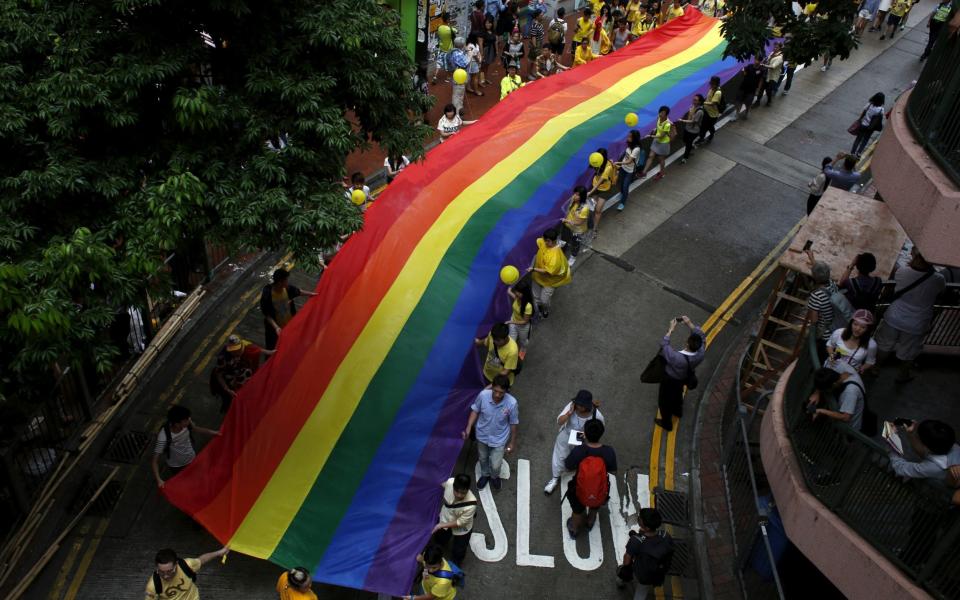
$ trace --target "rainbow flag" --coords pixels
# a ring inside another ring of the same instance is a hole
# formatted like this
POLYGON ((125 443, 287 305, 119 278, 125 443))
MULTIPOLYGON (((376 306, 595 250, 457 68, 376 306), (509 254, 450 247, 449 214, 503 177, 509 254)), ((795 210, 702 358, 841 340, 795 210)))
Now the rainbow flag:
POLYGON ((222 427, 223 435, 211 442, 190 467, 169 482, 164 495, 235 550, 289 567, 304 566, 321 582, 394 595, 409 594, 417 555, 428 540, 440 505, 441 485, 455 466, 469 405, 483 384, 474 338, 511 314, 498 272, 503 265, 528 266, 535 251, 535 238, 557 223, 573 187, 589 179, 587 154, 602 146, 618 157, 626 137, 625 114, 636 111, 641 132, 651 131, 659 105, 668 105, 675 120, 685 111, 693 94, 703 92, 711 75, 730 79, 740 67, 733 59, 724 60, 719 22, 689 8, 686 14, 614 54, 524 87, 403 172, 367 211, 364 229, 350 238, 317 286, 318 297, 311 299, 282 334, 277 353, 239 393, 222 427))

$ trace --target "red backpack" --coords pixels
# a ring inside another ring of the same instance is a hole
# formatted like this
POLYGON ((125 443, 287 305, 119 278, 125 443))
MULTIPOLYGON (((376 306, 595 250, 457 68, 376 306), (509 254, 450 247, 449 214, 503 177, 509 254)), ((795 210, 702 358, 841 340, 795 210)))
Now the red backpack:
POLYGON ((609 482, 607 474, 606 464, 603 458, 598 456, 588 456, 580 462, 576 475, 575 486, 577 500, 587 508, 598 508, 607 502, 609 494, 609 482))

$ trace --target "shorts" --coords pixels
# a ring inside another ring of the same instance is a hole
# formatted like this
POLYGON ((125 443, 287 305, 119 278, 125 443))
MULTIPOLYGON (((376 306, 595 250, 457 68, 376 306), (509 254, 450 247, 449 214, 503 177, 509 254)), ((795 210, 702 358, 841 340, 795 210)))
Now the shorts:
POLYGON ((895 27, 899 25, 902 19, 902 16, 890 13, 887 18, 887 22, 890 26, 895 27))
POLYGON ((864 9, 860 10, 858 15, 861 19, 865 20, 869 20, 873 18, 873 14, 869 11, 864 9))
POLYGON ((884 352, 895 351, 896 356, 899 360, 908 361, 912 360, 921 354, 926 334, 913 334, 904 332, 891 326, 882 320, 874 336, 879 351, 884 352))
MULTIPOLYGON (((570 504, 573 513, 579 515, 587 512, 587 507, 579 501, 576 495, 576 481, 573 477, 568 484, 566 493, 566 497, 570 504)), ((593 508, 590 510, 598 510, 598 508, 593 508)), ((605 505, 608 500, 609 502, 609 497, 604 503, 605 505)))
POLYGON ((892 0, 880 0, 878 8, 878 12, 887 12, 891 8, 892 0))
POLYGON ((656 155, 665 157, 670 155, 670 143, 662 142, 654 140, 651 145, 651 152, 656 155))
POLYGON ((437 65, 438 69, 445 71, 450 71, 449 58, 450 52, 443 52, 438 50, 437 57, 437 65))

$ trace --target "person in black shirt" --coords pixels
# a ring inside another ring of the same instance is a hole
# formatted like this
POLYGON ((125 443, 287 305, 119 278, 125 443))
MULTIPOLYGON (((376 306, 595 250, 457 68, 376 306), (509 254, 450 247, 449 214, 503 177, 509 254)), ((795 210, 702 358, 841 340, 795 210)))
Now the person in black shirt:
POLYGON ((763 82, 765 71, 761 64, 762 55, 754 55, 753 63, 746 65, 742 70, 742 78, 738 93, 733 120, 737 120, 741 114, 741 107, 745 107, 741 115, 744 120, 748 119, 749 111, 760 88, 763 82))
POLYGON ((278 268, 272 275, 273 283, 263 286, 260 303, 260 309, 264 317, 265 339, 265 349, 274 351, 282 328, 291 320, 296 313, 296 306, 293 301, 297 296, 316 296, 315 292, 303 291, 295 286, 289 284, 289 273, 286 269, 278 268))
POLYGON ((570 482, 565 497, 569 500, 573 515, 567 522, 568 531, 572 538, 576 538, 585 523, 589 531, 595 525, 599 507, 606 503, 609 497, 609 482, 607 474, 617 471, 617 461, 614 449, 599 442, 604 432, 604 424, 597 419, 591 419, 584 424, 584 443, 571 451, 564 463, 567 470, 576 471, 570 482), (597 471, 596 457, 601 460, 605 469, 604 474, 597 471))

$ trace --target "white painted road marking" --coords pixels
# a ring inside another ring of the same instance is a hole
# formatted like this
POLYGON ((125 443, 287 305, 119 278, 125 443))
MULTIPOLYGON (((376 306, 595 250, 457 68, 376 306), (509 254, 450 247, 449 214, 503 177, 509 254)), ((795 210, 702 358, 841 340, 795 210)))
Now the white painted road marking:
POLYGON ((521 566, 528 566, 548 568, 554 568, 554 557, 552 556, 530 554, 530 469, 529 460, 519 459, 517 467, 517 511, 516 515, 517 533, 516 565, 521 566))
MULTIPOLYGON (((597 523, 589 533, 589 553, 586 558, 580 557, 577 548, 576 540, 572 540, 567 532, 566 522, 573 514, 568 500, 563 500, 561 507, 561 532, 565 557, 572 566, 581 570, 588 571, 596 570, 603 563, 603 550, 599 523, 597 523)), ((565 491, 569 482, 572 478, 572 474, 567 473, 562 476, 560 489, 565 491)))
MULTIPOLYGON (((502 524, 489 484, 479 491, 480 500, 493 536, 494 544, 492 549, 487 549, 484 534, 475 532, 471 534, 470 547, 477 558, 485 562, 498 562, 507 556, 508 548, 507 536, 502 524)), ((475 468, 475 476, 478 480, 481 475, 479 461, 475 468)), ((501 478, 504 472, 501 466, 501 478)), ((509 477, 509 467, 506 473, 509 477)), ((508 464, 504 460, 503 465, 508 464)))

